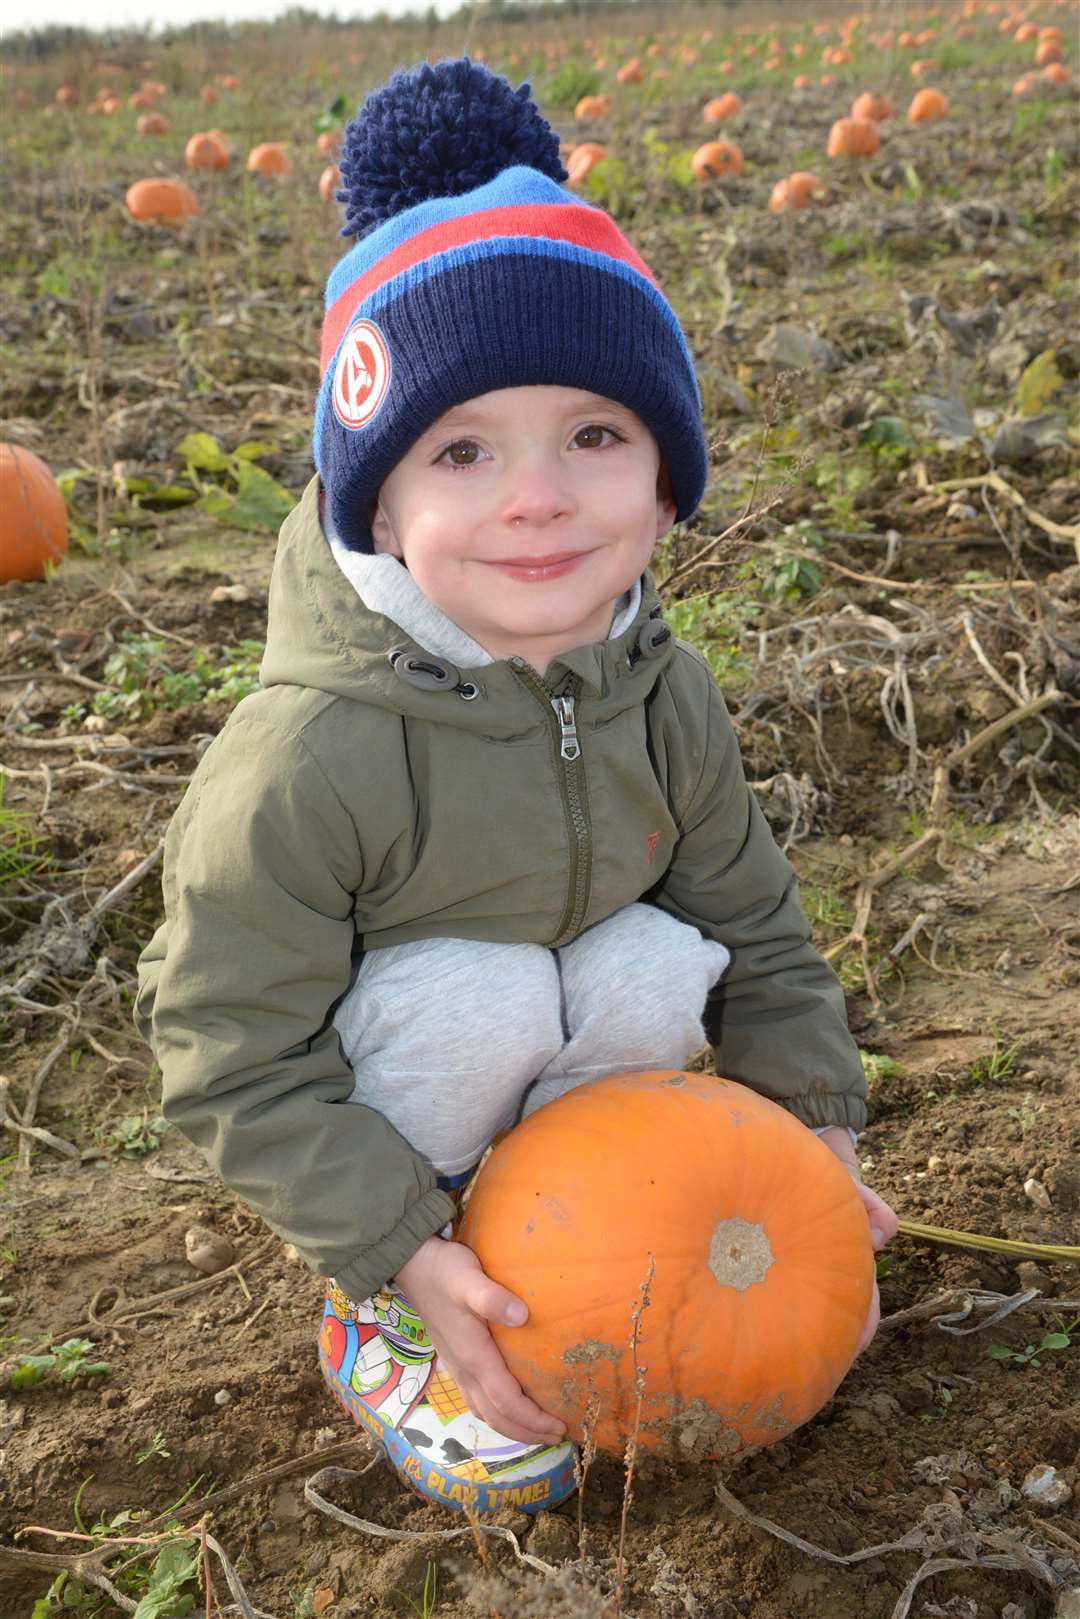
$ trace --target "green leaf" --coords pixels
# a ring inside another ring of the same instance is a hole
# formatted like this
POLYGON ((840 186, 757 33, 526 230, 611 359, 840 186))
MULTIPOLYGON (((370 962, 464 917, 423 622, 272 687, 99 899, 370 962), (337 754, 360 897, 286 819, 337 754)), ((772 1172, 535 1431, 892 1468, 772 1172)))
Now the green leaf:
POLYGON ((194 1601, 191 1593, 183 1594, 180 1588, 194 1577, 197 1562, 192 1542, 165 1546, 156 1558, 151 1572, 149 1588, 135 1609, 134 1619, 174 1619, 191 1611, 194 1601))
POLYGON ((1016 394, 1016 406, 1020 415, 1025 417, 1037 415, 1057 390, 1063 385, 1064 379, 1056 366, 1055 349, 1047 349, 1038 355, 1027 365, 1018 382, 1016 394))
POLYGON ((198 499, 197 491, 186 485, 170 484, 153 485, 147 494, 139 497, 139 505, 153 504, 176 505, 194 502, 198 499))
POLYGON ((1071 1340, 1069 1335, 1061 1332, 1053 1332, 1045 1335, 1039 1349, 1059 1349, 1069 1347, 1071 1340))
POLYGON ((42 1381, 46 1371, 53 1363, 53 1357, 31 1357, 21 1363, 11 1374, 9 1386, 14 1391, 32 1388, 42 1381))
POLYGON ((911 446, 913 442, 905 422, 899 416, 881 415, 870 422, 860 439, 861 443, 878 448, 911 446))
POLYGON ((204 432, 195 432, 184 436, 176 451, 189 463, 200 471, 219 472, 226 470, 228 466, 228 458, 212 435, 204 432))
POLYGON ((218 517, 229 511, 233 505, 233 498, 224 490, 209 491, 198 498, 195 503, 197 509, 218 517))
POLYGON ((276 447, 272 444, 262 441, 255 440, 245 442, 237 446, 233 452, 234 456, 242 460, 256 460, 275 451, 276 447))
POLYGON ((991 1345, 988 1351, 989 1357, 1001 1360, 1013 1358, 1014 1352, 1006 1346, 1000 1345, 991 1345))
POLYGON ((250 530, 266 529, 275 532, 296 503, 294 496, 262 469, 247 460, 236 463, 236 475, 239 488, 237 497, 227 512, 220 514, 220 520, 227 526, 250 530))

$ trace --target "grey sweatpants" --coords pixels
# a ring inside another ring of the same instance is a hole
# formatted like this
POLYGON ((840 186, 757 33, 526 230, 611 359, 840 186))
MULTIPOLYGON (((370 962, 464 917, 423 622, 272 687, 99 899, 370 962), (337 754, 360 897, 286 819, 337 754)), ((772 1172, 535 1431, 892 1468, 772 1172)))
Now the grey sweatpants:
POLYGON ((357 1080, 350 1100, 377 1109, 441 1175, 455 1176, 471 1168, 497 1133, 577 1085, 609 1073, 680 1067, 705 1044, 702 1017, 706 996, 730 963, 727 949, 653 906, 635 902, 591 927, 563 948, 439 938, 380 948, 366 953, 332 1020, 357 1080))

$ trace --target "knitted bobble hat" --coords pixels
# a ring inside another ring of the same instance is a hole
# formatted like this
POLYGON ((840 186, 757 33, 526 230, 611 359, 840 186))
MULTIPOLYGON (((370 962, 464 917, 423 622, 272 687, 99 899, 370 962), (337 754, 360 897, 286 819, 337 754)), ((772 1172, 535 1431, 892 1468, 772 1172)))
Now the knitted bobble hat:
POLYGON ((449 408, 494 390, 527 385, 560 385, 608 396, 633 410, 652 431, 668 469, 678 521, 690 517, 701 499, 707 472, 700 395, 692 358, 679 322, 653 274, 606 213, 566 191, 557 138, 531 98, 528 83, 514 91, 507 80, 466 57, 400 71, 367 98, 346 131, 341 165, 346 235, 358 240, 328 276, 313 447, 333 526, 348 547, 373 551, 367 513, 384 480, 416 440, 449 408))

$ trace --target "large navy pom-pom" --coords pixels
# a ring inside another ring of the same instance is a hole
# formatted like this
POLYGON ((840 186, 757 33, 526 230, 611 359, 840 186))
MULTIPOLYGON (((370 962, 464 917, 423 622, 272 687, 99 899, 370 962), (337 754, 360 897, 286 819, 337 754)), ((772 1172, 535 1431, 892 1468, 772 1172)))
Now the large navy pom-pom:
POLYGON ((399 212, 430 198, 460 195, 496 177, 503 169, 519 163, 533 167, 560 183, 568 177, 559 157, 558 137, 540 113, 525 82, 515 92, 507 80, 465 57, 398 71, 380 88, 371 93, 346 128, 340 167, 344 187, 336 195, 347 211, 340 235, 362 237, 399 212))

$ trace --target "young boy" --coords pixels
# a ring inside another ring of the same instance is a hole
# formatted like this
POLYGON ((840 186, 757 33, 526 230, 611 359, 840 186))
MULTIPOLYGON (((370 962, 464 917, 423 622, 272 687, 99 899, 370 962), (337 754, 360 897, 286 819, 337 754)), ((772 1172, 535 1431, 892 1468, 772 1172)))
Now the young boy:
POLYGON ((163 1069, 163 1112, 201 1148, 226 1182, 331 1283, 320 1341, 323 1371, 337 1395, 420 1491, 455 1506, 554 1505, 573 1489, 573 1452, 557 1414, 539 1410, 508 1372, 485 1323, 523 1321, 526 1308, 449 1235, 455 1197, 493 1137, 568 1088, 608 1072, 681 1066, 710 1039, 718 1071, 770 1095, 819 1133, 856 1179, 878 1248, 896 1231, 893 1211, 860 1183, 853 1142, 865 1119, 865 1083, 835 975, 812 947, 791 871, 746 784, 730 720, 704 659, 671 636, 647 568, 657 540, 698 506, 708 469, 693 362, 677 320, 648 269, 606 214, 564 192, 556 139, 526 93, 465 59, 399 74, 367 101, 346 135, 346 231, 361 238, 328 280, 313 482, 282 528, 272 581, 262 690, 241 703, 204 757, 167 836, 164 921, 141 957, 136 1019, 163 1069))

